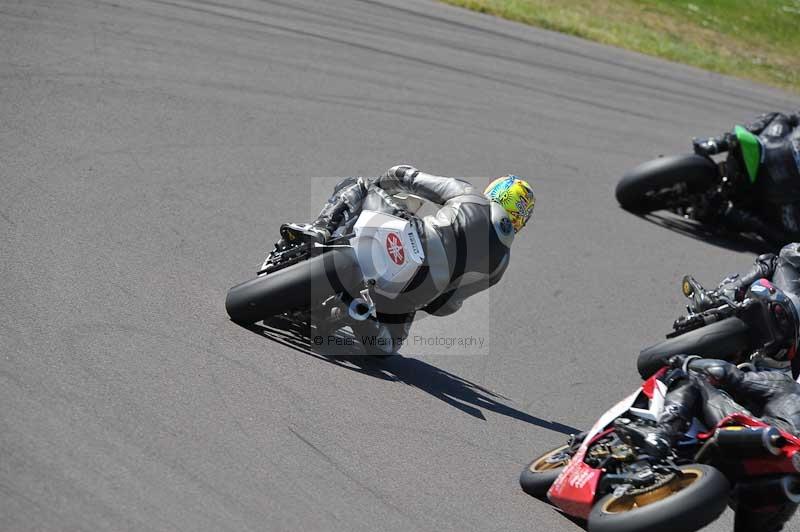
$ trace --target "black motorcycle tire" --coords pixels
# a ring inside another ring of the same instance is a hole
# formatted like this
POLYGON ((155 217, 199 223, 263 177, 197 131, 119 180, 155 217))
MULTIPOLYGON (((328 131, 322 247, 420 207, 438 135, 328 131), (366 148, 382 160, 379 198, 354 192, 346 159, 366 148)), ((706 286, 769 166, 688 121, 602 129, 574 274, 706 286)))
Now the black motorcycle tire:
POLYGON ((646 162, 634 168, 625 174, 616 187, 616 197, 620 205, 626 210, 638 213, 645 213, 658 210, 667 207, 664 199, 655 194, 660 190, 671 187, 684 182, 691 193, 700 192, 709 188, 719 176, 719 171, 715 162, 709 158, 695 154, 688 154, 675 156, 663 157, 646 162))
POLYGON ((567 461, 561 466, 549 468, 542 467, 542 463, 550 456, 568 449, 568 444, 554 449, 553 449, 531 461, 520 474, 519 481, 521 487, 524 492, 534 497, 540 498, 545 496, 552 485, 567 465, 567 461))
POLYGON ((778 532, 783 530, 783 525, 788 522, 797 511, 798 505, 794 503, 787 502, 779 505, 767 511, 741 507, 737 508, 735 512, 734 523, 734 532, 750 532, 754 531, 765 532, 778 532))
POLYGON ((625 509, 628 505, 625 498, 630 496, 617 497, 612 493, 601 498, 596 502, 588 518, 588 532, 688 532, 697 530, 707 525, 719 517, 727 506, 730 487, 728 480, 718 469, 702 464, 690 464, 679 467, 687 478, 695 478, 690 484, 677 491, 665 493, 665 497, 630 509, 625 509))
POLYGON ((697 355, 706 358, 714 358, 728 360, 735 358, 738 353, 749 348, 750 340, 750 333, 748 325, 738 317, 730 317, 725 319, 665 340, 642 350, 637 358, 637 367, 642 378, 646 379, 666 365, 671 357, 678 354, 697 355))
POLYGON ((232 321, 246 325, 289 311, 308 309, 321 302, 331 295, 340 292, 346 292, 352 295, 363 281, 353 250, 349 248, 334 248, 321 254, 280 270, 250 280, 233 287, 228 291, 225 304, 226 310, 232 321))

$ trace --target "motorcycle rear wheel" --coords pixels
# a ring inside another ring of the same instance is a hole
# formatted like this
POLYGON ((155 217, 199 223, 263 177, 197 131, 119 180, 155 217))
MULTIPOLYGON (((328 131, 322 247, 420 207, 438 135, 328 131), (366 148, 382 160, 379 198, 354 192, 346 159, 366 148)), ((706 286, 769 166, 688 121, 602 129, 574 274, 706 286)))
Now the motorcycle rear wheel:
POLYGON ((669 482, 652 490, 635 495, 624 495, 619 497, 612 494, 607 495, 596 502, 588 518, 588 532, 637 532, 645 530, 649 532, 688 532, 698 530, 715 520, 726 508, 731 487, 724 475, 713 467, 701 464, 688 464, 680 467, 682 474, 669 482))
POLYGON ((709 158, 694 154, 663 157, 646 162, 634 168, 625 174, 616 187, 616 198, 622 207, 630 212, 643 213, 655 211, 670 206, 667 195, 662 192, 681 184, 686 185, 688 193, 696 193, 708 189, 719 176, 718 166, 709 158))
POLYGON ((312 308, 331 295, 342 292, 354 293, 363 281, 353 250, 349 248, 335 248, 283 269, 250 280, 233 287, 228 291, 225 304, 227 312, 232 321, 245 325, 253 323, 288 311, 312 308))
POLYGON ((779 505, 769 511, 759 510, 739 506, 736 510, 734 521, 734 532, 750 532, 754 531, 773 532, 778 532, 783 530, 783 525, 790 520, 797 510, 798 505, 793 503, 788 502, 779 505))

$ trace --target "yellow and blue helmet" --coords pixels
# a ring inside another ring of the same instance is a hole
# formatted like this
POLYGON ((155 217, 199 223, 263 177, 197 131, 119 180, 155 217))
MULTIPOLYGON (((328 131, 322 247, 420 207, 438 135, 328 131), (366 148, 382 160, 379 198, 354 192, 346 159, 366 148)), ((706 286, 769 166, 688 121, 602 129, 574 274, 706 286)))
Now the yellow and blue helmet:
POLYGON ((491 200, 496 202, 502 206, 508 214, 515 232, 519 232, 526 224, 532 215, 535 204, 535 196, 532 188, 526 181, 515 175, 507 175, 493 180, 483 193, 491 200))

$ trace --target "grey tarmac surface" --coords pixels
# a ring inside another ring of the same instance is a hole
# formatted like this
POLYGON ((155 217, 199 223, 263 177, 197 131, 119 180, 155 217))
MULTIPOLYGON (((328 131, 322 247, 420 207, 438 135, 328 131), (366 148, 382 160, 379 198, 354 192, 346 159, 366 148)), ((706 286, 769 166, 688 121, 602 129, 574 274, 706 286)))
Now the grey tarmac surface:
MULTIPOLYGON (((0 287, 0 530, 365 530, 574 531, 580 526, 518 490, 517 475, 534 454, 562 442, 566 431, 586 427, 637 384, 634 360, 639 348, 660 339, 682 308, 678 279, 690 271, 707 284, 750 265, 754 250, 739 244, 703 240, 638 217, 617 208, 613 188, 624 169, 658 154, 682 153, 693 135, 716 134, 765 110, 797 108, 797 99, 779 91, 429 2, 414 0, 125 0, 2 0, 0 4, 0 287), (223 304, 227 287, 251 277, 283 221, 310 218, 333 182, 320 176, 375 175, 401 161, 441 175, 488 176, 511 172, 530 177, 539 197, 533 222, 515 244, 511 269, 489 297, 468 302, 462 314, 418 324, 428 337, 487 334, 480 354, 416 343, 385 364, 355 364, 313 355, 280 330, 257 335, 228 321, 223 304)), ((729 512, 707 530, 731 530, 729 512)))

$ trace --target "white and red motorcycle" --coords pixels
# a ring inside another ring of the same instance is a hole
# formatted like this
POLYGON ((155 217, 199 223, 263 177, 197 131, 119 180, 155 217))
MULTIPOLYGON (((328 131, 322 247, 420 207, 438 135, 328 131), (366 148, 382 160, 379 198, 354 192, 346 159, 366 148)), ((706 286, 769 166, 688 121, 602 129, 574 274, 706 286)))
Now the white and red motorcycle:
POLYGON ((531 462, 521 473, 520 482, 524 491, 536 497, 546 497, 566 514, 587 521, 589 532, 674 532, 698 530, 716 519, 729 504, 739 512, 773 512, 776 505, 800 503, 800 439, 745 415, 735 414, 726 418, 714 427, 705 427, 696 419, 669 457, 660 459, 648 455, 635 436, 643 431, 625 430, 630 426, 655 424, 663 408, 667 387, 663 380, 668 368, 663 368, 644 382, 640 388, 605 413, 588 432, 572 437, 568 444, 549 451, 531 462))

